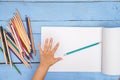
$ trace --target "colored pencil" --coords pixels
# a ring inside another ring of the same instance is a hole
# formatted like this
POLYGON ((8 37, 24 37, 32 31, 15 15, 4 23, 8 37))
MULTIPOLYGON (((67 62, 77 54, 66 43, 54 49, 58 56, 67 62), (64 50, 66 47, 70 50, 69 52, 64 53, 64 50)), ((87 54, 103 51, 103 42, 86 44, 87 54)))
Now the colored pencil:
POLYGON ((8 42, 6 38, 6 30, 3 30, 3 33, 6 45, 7 54, 6 54, 8 57, 8 62, 9 60, 8 65, 9 63, 12 68, 12 62, 10 52, 8 46, 8 42))
POLYGON ((22 74, 15 64, 12 64, 13 66, 20 75, 22 74))
MULTIPOLYGON (((19 74, 21 75, 21 73, 19 69, 17 67, 12 61, 11 59, 12 65, 19 74)), ((0 50, 3 54, 3 51, 1 47, 0 46, 0 50)))
MULTIPOLYGON (((11 28, 11 25, 13 24, 7 24, 7 27, 10 33, 7 34, 11 34, 11 37, 12 39, 15 43, 16 45, 17 42, 15 38, 14 34, 11 28)), ((9 37, 10 37, 10 36, 9 35, 9 37)))
POLYGON ((21 42, 19 39, 19 37, 16 30, 15 31, 15 26, 16 26, 13 21, 13 19, 11 19, 11 21, 12 25, 10 26, 13 32, 16 42, 17 46, 18 45, 20 53, 22 53, 23 52, 21 42), (13 28, 13 26, 14 26, 14 27, 13 28))
POLYGON ((4 37, 3 30, 2 26, 0 26, 0 33, 2 46, 3 51, 6 64, 10 63, 9 62, 9 59, 8 58, 6 45, 4 37))
POLYGON ((31 44, 26 31, 21 18, 18 10, 16 10, 16 17, 17 17, 19 22, 23 29, 22 29, 24 33, 29 44, 31 44))
POLYGON ((35 55, 36 55, 35 44, 34 46, 34 41, 32 33, 32 30, 30 22, 30 18, 28 17, 26 17, 27 28, 28 30, 28 35, 30 39, 31 43, 32 50, 34 54, 35 55))
POLYGON ((29 56, 27 56, 24 50, 24 47, 19 35, 16 28, 17 26, 16 25, 18 24, 14 24, 17 22, 14 22, 14 19, 11 19, 11 22, 14 26, 15 27, 11 26, 11 27, 15 35, 15 40, 16 38, 19 48, 17 49, 21 48, 20 49, 21 56, 23 53, 23 57, 26 57, 29 61, 29 56))
MULTIPOLYGON (((16 27, 11 26, 12 29, 15 36, 15 38, 17 42, 21 55, 24 55, 26 58, 26 53, 24 52, 22 43, 19 36, 17 31, 16 28, 16 27)), ((15 23, 11 21, 13 24, 15 23)), ((14 24, 14 26, 15 26, 15 25, 14 24)))
POLYGON ((23 35, 22 25, 21 27, 18 21, 16 16, 15 15, 12 22, 15 23, 16 26, 15 26, 18 33, 23 43, 23 45, 24 43, 26 47, 29 52, 30 52, 30 45, 26 39, 24 38, 26 38, 24 33, 23 35))
POLYGON ((64 54, 65 55, 73 54, 74 53, 88 48, 98 45, 100 42, 97 42, 83 47, 81 48, 79 48, 75 50, 73 50, 64 54))
POLYGON ((7 34, 13 42, 15 42, 11 34, 12 33, 6 32, 6 36, 7 34))
POLYGON ((28 62, 24 60, 24 58, 20 55, 19 51, 15 45, 9 38, 7 35, 8 44, 9 46, 19 58, 27 67, 31 67, 28 63, 28 62))
MULTIPOLYGON (((31 50, 30 44, 31 46, 31 44, 26 31, 24 27, 23 23, 21 19, 18 11, 17 11, 14 17, 14 19, 17 19, 13 21, 18 21, 20 27, 19 28, 19 34, 23 35, 20 37, 23 38, 24 41, 23 42, 28 50, 30 54, 31 50)), ((17 28, 17 30, 18 30, 18 29, 17 28)))
POLYGON ((26 66, 26 67, 30 67, 30 66, 24 59, 16 50, 11 44, 12 43, 8 43, 9 46, 19 58, 26 66))

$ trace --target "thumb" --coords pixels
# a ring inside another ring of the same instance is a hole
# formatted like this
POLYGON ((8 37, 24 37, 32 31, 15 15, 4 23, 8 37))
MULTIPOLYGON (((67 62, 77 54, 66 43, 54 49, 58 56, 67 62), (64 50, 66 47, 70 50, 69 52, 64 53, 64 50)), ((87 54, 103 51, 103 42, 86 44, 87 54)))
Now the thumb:
POLYGON ((63 59, 60 57, 57 58, 55 58, 55 63, 63 59))

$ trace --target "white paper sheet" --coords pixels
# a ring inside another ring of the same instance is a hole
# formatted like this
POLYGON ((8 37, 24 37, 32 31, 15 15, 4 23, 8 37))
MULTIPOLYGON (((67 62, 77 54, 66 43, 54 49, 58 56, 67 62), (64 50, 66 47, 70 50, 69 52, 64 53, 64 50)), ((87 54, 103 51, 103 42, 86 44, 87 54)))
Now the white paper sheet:
POLYGON ((103 43, 103 47, 102 62, 102 71, 104 74, 113 75, 120 75, 120 28, 103 28, 103 41, 102 39, 103 43))
POLYGON ((85 46, 88 45, 101 41, 101 34, 102 28, 90 27, 42 27, 41 30, 41 39, 42 46, 45 44, 43 44, 46 38, 51 38, 51 36, 54 40, 54 44, 58 42, 60 43, 60 45, 55 55, 55 57, 59 56, 63 57, 63 60, 60 61, 52 66, 49 70, 49 71, 56 72, 101 72, 101 44, 97 45, 87 49, 71 54, 64 57, 63 56, 65 53, 85 46))

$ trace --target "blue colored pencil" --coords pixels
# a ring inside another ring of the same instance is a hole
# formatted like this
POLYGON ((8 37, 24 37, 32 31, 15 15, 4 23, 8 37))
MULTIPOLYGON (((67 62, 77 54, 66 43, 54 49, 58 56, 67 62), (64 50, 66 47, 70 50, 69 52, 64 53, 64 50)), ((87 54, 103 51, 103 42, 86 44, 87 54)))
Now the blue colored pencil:
POLYGON ((81 48, 79 48, 75 50, 73 50, 69 52, 65 53, 65 55, 73 54, 74 53, 88 48, 98 45, 100 42, 98 42, 85 46, 81 48))

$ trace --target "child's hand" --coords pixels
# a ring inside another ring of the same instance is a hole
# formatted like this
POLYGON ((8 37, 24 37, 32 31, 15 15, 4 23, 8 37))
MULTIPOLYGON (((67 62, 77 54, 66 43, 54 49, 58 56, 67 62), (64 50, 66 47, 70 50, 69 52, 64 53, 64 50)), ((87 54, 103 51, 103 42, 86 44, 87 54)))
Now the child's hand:
POLYGON ((63 58, 57 57, 59 58, 54 58, 54 55, 57 49, 58 49, 59 43, 56 44, 53 48, 52 50, 53 39, 51 38, 50 40, 48 39, 45 40, 44 49, 41 48, 40 43, 38 46, 40 53, 40 65, 45 67, 49 67, 48 68, 52 65, 61 60, 63 58))

